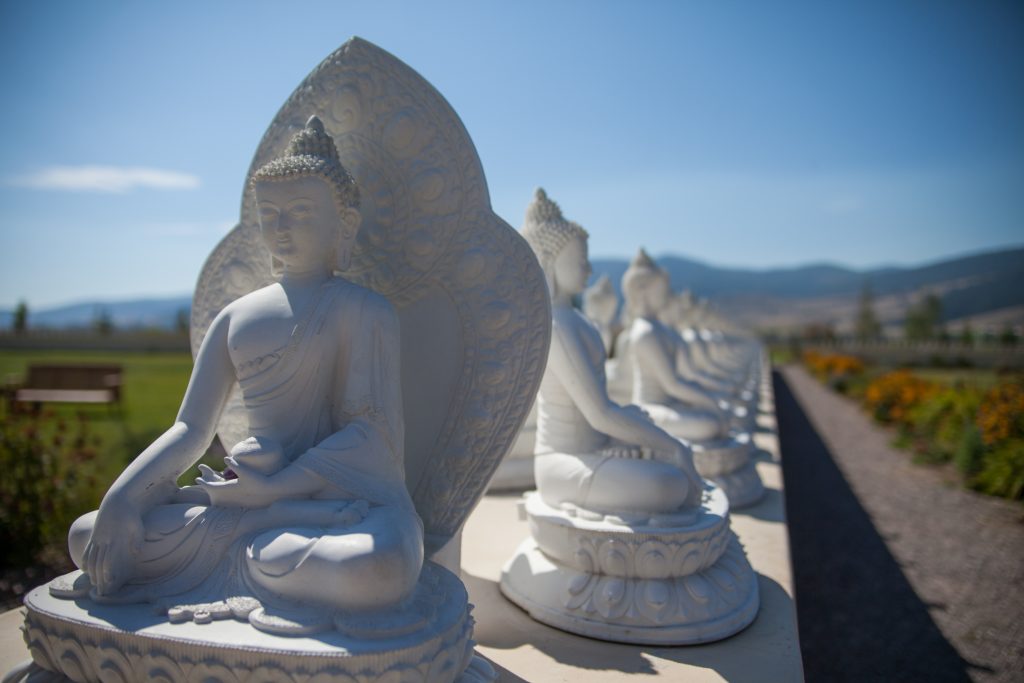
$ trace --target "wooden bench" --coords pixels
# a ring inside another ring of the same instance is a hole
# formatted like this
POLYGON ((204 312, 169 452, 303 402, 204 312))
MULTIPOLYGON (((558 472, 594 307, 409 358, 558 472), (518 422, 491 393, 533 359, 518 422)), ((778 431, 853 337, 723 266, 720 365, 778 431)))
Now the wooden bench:
POLYGON ((96 403, 121 404, 122 367, 119 365, 63 364, 31 364, 25 382, 13 390, 13 401, 40 404, 45 402, 96 403))

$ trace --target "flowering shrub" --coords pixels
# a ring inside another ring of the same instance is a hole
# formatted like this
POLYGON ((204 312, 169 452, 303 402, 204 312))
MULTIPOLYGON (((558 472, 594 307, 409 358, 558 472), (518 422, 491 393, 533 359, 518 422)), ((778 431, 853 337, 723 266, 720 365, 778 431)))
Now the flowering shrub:
POLYGON ((910 426, 911 411, 936 391, 936 385, 918 377, 908 370, 897 370, 885 374, 873 380, 867 387, 864 394, 864 402, 876 419, 884 423, 893 423, 905 426, 910 426))
POLYGON ((1024 382, 1011 381, 998 384, 987 392, 978 411, 976 421, 986 445, 995 445, 1011 439, 1024 439, 1024 382))
POLYGON ((984 492, 1013 499, 1024 499, 1024 380, 1001 382, 986 393, 977 412, 976 423, 986 449, 986 453, 979 472, 972 482, 975 487, 984 492))
POLYGON ((838 391, 845 392, 849 385, 850 380, 864 373, 865 366, 862 360, 854 356, 839 354, 821 354, 812 350, 804 351, 803 357, 804 363, 816 377, 838 391))
POLYGON ((0 421, 0 546, 4 550, 4 565, 16 566, 37 561, 42 553, 51 553, 50 558, 58 561, 66 556, 66 531, 77 516, 97 506, 102 492, 95 469, 99 440, 90 433, 88 422, 83 414, 71 421, 47 411, 38 414, 26 408, 16 408, 0 421))
MULTIPOLYGON (((1024 499, 1024 378, 1007 379, 988 390, 958 382, 954 385, 926 380, 905 369, 885 373, 869 380, 859 398, 877 421, 897 427, 900 434, 898 445, 911 447, 918 459, 932 463, 953 462, 963 474, 968 485, 983 492, 1012 499, 1024 499)), ((818 378, 831 384, 843 373, 860 374, 864 366, 845 361, 843 356, 827 356, 810 352, 804 355, 805 363, 818 378)))

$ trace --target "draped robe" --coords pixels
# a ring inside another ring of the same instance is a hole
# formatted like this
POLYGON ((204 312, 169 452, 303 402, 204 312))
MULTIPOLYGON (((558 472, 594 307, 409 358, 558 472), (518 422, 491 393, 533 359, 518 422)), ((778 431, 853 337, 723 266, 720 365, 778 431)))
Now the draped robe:
MULTIPOLYGON (((389 532, 416 538, 422 549, 422 527, 404 483, 403 450, 404 431, 400 382, 398 319, 389 303, 381 296, 336 277, 324 284, 295 328, 287 346, 277 352, 238 364, 236 371, 252 436, 265 436, 280 443, 290 467, 299 467, 322 479, 324 486, 313 499, 298 504, 316 506, 362 501, 370 508, 386 506, 396 523, 389 532)), ((135 577, 116 595, 116 601, 153 600, 200 589, 209 599, 219 593, 259 595, 259 589, 246 579, 245 556, 255 536, 273 534, 273 526, 255 529, 242 523, 247 509, 174 503, 155 507, 145 516, 146 534, 135 577)), ((350 528, 319 528, 292 525, 279 530, 309 541, 300 562, 317 556, 318 548, 359 529, 359 523, 350 528)))

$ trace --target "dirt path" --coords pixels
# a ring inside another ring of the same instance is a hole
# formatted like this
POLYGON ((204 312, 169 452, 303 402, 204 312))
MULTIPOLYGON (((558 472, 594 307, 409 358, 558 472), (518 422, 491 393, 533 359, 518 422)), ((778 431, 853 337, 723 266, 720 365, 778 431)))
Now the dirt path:
POLYGON ((853 402, 826 389, 801 368, 790 365, 774 375, 785 477, 801 639, 808 682, 845 680, 1024 681, 1024 507, 975 493, 950 484, 940 470, 913 464, 908 454, 890 447, 891 434, 875 426, 853 402))

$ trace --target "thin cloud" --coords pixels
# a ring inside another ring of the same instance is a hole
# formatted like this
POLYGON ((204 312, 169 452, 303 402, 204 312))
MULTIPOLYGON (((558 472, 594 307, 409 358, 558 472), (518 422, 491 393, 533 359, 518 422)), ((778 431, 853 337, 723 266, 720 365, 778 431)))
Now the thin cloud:
POLYGON ((200 185, 200 179, 194 175, 173 171, 142 167, 124 167, 90 165, 86 166, 56 166, 14 179, 13 184, 24 187, 39 189, 93 192, 123 193, 140 188, 167 190, 188 190, 197 189, 200 185))

